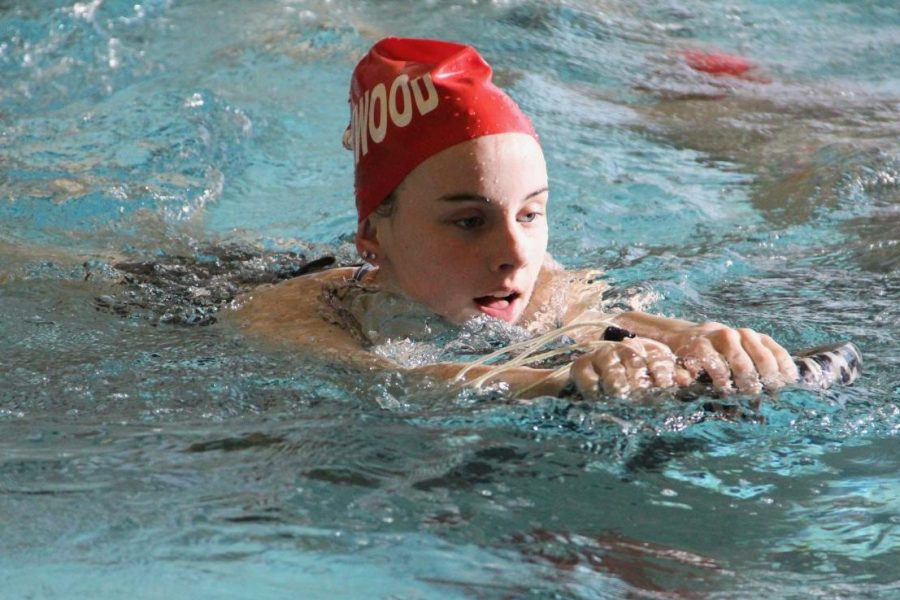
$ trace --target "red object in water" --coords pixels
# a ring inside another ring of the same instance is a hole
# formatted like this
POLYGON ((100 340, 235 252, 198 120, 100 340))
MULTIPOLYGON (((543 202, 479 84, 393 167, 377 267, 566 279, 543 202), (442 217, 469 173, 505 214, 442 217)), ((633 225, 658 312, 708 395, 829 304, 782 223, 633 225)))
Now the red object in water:
POLYGON ((756 79, 746 73, 757 65, 740 56, 722 53, 693 50, 685 50, 681 53, 687 64, 695 70, 716 75, 727 75, 747 79, 756 79))

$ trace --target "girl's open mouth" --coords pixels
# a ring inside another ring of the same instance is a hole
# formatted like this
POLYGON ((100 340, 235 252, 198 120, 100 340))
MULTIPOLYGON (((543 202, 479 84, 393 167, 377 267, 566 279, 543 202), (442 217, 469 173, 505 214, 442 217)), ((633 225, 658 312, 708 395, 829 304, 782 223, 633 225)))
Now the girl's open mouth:
POLYGON ((492 317, 508 321, 512 321, 518 299, 522 296, 517 291, 505 296, 497 296, 491 295, 475 298, 474 301, 480 311, 485 314, 492 317))

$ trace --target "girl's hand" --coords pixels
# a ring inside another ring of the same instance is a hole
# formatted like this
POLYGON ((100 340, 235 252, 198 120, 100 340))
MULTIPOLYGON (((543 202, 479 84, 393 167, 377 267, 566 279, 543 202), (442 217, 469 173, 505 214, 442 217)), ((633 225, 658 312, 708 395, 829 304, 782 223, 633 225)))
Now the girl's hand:
POLYGON ((609 342, 575 360, 570 368, 570 376, 583 396, 590 397, 597 395, 601 388, 607 394, 623 397, 637 389, 664 388, 689 385, 694 379, 690 372, 676 365, 676 356, 667 345, 645 338, 630 338, 619 342, 609 342))
POLYGON ((724 391, 735 389, 747 393, 759 393, 764 388, 777 388, 796 381, 798 377, 797 369, 789 353, 770 337, 747 328, 734 329, 720 323, 705 322, 667 333, 663 339, 694 379, 703 371, 710 377, 715 388, 724 391))

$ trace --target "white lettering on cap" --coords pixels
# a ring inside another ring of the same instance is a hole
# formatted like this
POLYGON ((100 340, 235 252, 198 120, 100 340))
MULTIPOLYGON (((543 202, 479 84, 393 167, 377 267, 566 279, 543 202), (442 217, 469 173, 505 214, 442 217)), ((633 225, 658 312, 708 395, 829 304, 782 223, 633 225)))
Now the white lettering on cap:
POLYGON ((426 74, 424 77, 415 79, 411 82, 413 94, 415 97, 417 107, 422 115, 432 111, 438 106, 439 99, 430 74, 426 74), (429 95, 428 100, 424 99, 418 84, 421 80, 424 83, 429 95))
POLYGON ((368 151, 368 137, 365 132, 365 127, 359 124, 367 124, 368 104, 369 93, 367 90, 360 103, 352 103, 351 116, 351 137, 354 154, 355 162, 358 163, 360 156, 360 151, 364 156, 368 151))
POLYGON ((411 104, 411 97, 409 87, 409 79, 406 74, 402 74, 395 79, 391 86, 389 94, 389 102, 390 116, 393 123, 398 127, 404 127, 410 123, 413 115, 413 108, 411 104), (403 111, 401 112, 397 106, 397 94, 398 90, 402 93, 403 99, 403 111))
POLYGON ((388 118, 387 101, 387 92, 383 83, 379 83, 373 88, 370 98, 371 98, 368 110, 368 131, 374 143, 381 143, 386 135, 388 118), (377 116, 379 124, 374 124, 377 116), (379 108, 376 112, 376 103, 379 108))
POLYGON ((359 102, 351 103, 351 137, 355 163, 368 153, 369 140, 376 145, 383 142, 387 134, 389 120, 396 128, 403 128, 411 124, 414 114, 413 103, 419 115, 423 116, 436 109, 439 103, 439 97, 429 73, 411 80, 406 74, 401 74, 394 79, 388 91, 383 83, 377 84, 372 90, 365 93, 359 102), (402 99, 402 111, 398 103, 398 92, 402 99), (422 85, 427 93, 427 97, 423 94, 422 85))

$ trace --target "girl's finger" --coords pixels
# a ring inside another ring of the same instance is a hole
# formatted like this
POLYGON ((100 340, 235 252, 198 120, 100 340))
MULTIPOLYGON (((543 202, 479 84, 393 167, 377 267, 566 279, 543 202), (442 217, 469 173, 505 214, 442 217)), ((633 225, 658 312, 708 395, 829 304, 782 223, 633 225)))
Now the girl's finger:
POLYGON ((676 364, 673 375, 673 379, 675 384, 680 387, 685 387, 694 383, 696 380, 687 369, 681 367, 676 364))
POLYGON ((676 384, 675 379, 675 362, 674 357, 669 353, 653 349, 648 352, 647 368, 656 387, 665 388, 672 387, 676 384))
POLYGON ((769 336, 761 333, 760 338, 760 343, 771 351, 775 359, 778 366, 778 370, 784 383, 793 383, 797 381, 799 376, 797 368, 794 360, 786 350, 769 336))
POLYGON ((626 367, 622 362, 619 355, 623 348, 617 346, 615 349, 599 349, 595 354, 594 367, 600 378, 605 393, 623 398, 631 389, 628 380, 628 371, 626 367))
POLYGON ((753 362, 760 382, 767 387, 772 386, 778 387, 782 384, 782 379, 779 369, 778 363, 772 351, 762 343, 760 334, 751 329, 743 328, 737 330, 741 338, 742 347, 753 362))
POLYGON ((762 390, 756 365, 748 352, 744 348, 742 335, 736 330, 729 328, 723 328, 710 336, 715 349, 724 360, 731 372, 731 378, 739 391, 750 393, 758 393, 762 390))
POLYGON ((646 355, 640 342, 630 344, 624 344, 619 348, 617 353, 621 362, 625 368, 625 379, 630 389, 645 389, 650 386, 651 381, 647 368, 646 355))
POLYGON ((681 359, 684 367, 695 380, 704 371, 710 378, 714 387, 720 390, 726 391, 731 389, 731 370, 722 357, 716 350, 709 339, 703 337, 694 339, 686 346, 680 349, 676 353, 681 359))
POLYGON ((649 380, 648 385, 661 388, 667 388, 675 385, 675 356, 668 347, 661 343, 650 340, 638 340, 634 340, 642 348, 645 359, 646 369, 649 376, 649 380))
POLYGON ((589 398, 596 396, 599 388, 600 377, 594 367, 592 354, 587 354, 580 357, 574 361, 570 369, 570 377, 574 382, 579 392, 584 396, 589 398))

